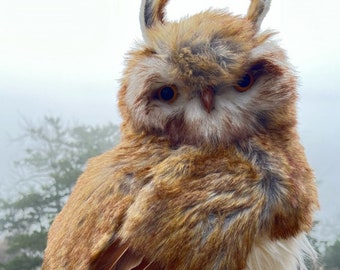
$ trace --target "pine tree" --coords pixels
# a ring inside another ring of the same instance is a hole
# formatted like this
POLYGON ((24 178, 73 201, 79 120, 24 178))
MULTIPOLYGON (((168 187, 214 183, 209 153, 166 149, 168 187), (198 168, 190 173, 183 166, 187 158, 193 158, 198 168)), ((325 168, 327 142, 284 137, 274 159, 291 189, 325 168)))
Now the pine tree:
POLYGON ((62 208, 70 193, 75 182, 83 170, 88 159, 110 149, 118 140, 118 127, 112 124, 94 127, 86 125, 74 125, 70 127, 65 127, 59 118, 45 117, 42 123, 36 127, 30 123, 26 123, 24 132, 26 144, 24 157, 15 163, 15 169, 20 175, 18 184, 20 188, 20 194, 12 199, 0 199, 1 216, 0 225, 0 231, 5 232, 7 260, 0 263, 0 269, 7 270, 16 269, 38 269, 41 264, 46 242, 48 228, 55 216, 62 208))
POLYGON ((324 268, 326 270, 340 270, 340 239, 337 239, 333 244, 329 245, 327 245, 325 250, 323 258, 324 268))

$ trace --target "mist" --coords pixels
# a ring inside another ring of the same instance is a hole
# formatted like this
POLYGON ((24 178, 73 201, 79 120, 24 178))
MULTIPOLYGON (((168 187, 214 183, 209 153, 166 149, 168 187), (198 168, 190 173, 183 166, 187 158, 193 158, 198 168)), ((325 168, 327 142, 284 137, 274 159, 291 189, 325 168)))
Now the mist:
MULTIPOLYGON (((22 155, 22 145, 12 139, 21 136, 23 119, 39 122, 46 114, 59 116, 65 121, 76 121, 89 124, 120 123, 120 118, 117 106, 117 92, 119 88, 119 80, 123 66, 125 52, 141 39, 139 27, 139 1, 113 0, 94 1, 68 0, 51 1, 39 0, 0 0, 0 125, 0 143, 1 195, 12 194, 18 191, 12 164, 22 155)), ((280 32, 275 37, 286 50, 299 75, 299 97, 298 110, 300 135, 306 150, 309 162, 315 171, 319 187, 321 208, 316 217, 320 222, 318 235, 327 238, 340 234, 340 210, 338 170, 340 163, 340 119, 340 35, 339 30, 340 20, 338 13, 340 6, 338 1, 332 0, 321 4, 317 0, 285 1, 273 0, 271 9, 263 24, 263 29, 274 29, 280 32)), ((249 1, 230 1, 222 0, 193 2, 189 0, 172 0, 169 5, 167 17, 172 20, 212 7, 217 8, 228 7, 237 14, 245 13, 249 1)))

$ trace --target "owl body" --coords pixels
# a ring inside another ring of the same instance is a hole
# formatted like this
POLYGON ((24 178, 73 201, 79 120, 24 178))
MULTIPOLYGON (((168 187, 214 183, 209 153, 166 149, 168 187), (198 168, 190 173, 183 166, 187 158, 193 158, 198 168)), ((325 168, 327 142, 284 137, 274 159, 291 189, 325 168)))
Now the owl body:
POLYGON ((51 226, 43 269, 202 269, 231 270, 304 269, 304 255, 315 256, 306 236, 312 225, 312 214, 318 206, 314 176, 307 162, 296 131, 296 79, 283 50, 271 40, 271 33, 260 33, 259 26, 269 7, 269 1, 252 1, 246 17, 235 16, 223 11, 210 10, 176 22, 164 22, 164 8, 167 1, 146 1, 142 3, 141 16, 144 44, 129 53, 119 95, 119 105, 123 120, 121 128, 121 141, 116 148, 90 161, 86 170, 79 179, 66 205, 51 226))

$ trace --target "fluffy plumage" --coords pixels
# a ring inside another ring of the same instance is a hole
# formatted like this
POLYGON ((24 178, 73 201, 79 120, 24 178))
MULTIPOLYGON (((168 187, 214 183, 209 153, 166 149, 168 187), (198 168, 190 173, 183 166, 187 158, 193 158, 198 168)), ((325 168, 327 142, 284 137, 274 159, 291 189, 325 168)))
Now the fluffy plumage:
POLYGON ((312 226, 312 214, 318 206, 317 193, 313 174, 307 162, 296 131, 296 78, 283 50, 271 40, 272 33, 260 33, 260 25, 269 7, 269 1, 253 0, 246 17, 235 16, 225 11, 211 10, 171 23, 164 20, 165 0, 144 0, 141 9, 141 21, 145 43, 129 53, 119 96, 119 106, 123 120, 120 145, 98 157, 91 159, 85 172, 79 179, 65 207, 52 224, 49 234, 43 269, 198 269, 235 270, 304 269, 304 255, 315 256, 305 236, 312 226), (250 87, 241 92, 235 90, 235 85, 249 83, 250 87), (164 99, 159 93, 165 86, 168 92, 164 99), (248 73, 252 79, 240 80, 248 73))

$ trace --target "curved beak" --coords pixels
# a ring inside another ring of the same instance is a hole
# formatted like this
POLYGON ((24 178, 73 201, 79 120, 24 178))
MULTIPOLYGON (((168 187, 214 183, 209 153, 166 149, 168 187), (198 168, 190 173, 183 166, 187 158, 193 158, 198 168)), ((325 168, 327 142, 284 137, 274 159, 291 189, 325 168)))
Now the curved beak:
POLYGON ((210 113, 214 107, 214 92, 212 88, 211 87, 207 87, 201 91, 201 96, 200 96, 202 103, 202 104, 207 112, 210 113))

